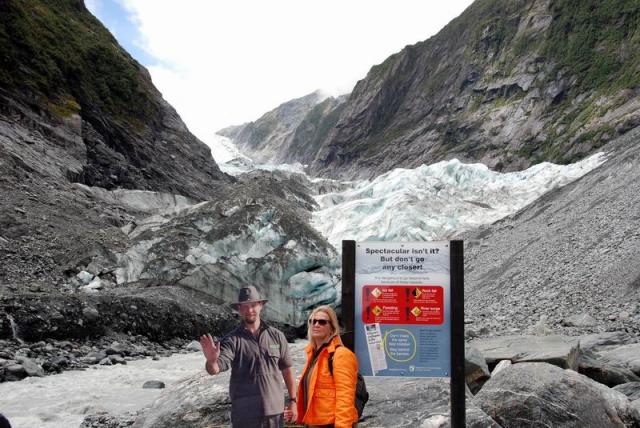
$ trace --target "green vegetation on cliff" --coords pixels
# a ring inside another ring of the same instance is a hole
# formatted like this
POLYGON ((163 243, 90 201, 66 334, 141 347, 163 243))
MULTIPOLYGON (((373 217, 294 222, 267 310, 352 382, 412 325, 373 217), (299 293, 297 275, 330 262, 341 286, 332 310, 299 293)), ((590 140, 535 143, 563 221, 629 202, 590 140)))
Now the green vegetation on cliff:
POLYGON ((566 67, 570 72, 578 77, 577 88, 582 91, 586 90, 621 89, 640 85, 640 11, 638 0, 584 0, 580 1, 564 0, 557 0, 552 2, 550 7, 553 19, 544 52, 562 67, 566 67))
POLYGON ((106 28, 86 9, 82 0, 1 0, 0 8, 0 87, 20 99, 46 108, 55 115, 62 116, 81 111, 85 116, 100 113, 109 115, 118 122, 138 126, 149 121, 156 113, 157 108, 152 96, 153 86, 141 66, 122 49, 106 28))

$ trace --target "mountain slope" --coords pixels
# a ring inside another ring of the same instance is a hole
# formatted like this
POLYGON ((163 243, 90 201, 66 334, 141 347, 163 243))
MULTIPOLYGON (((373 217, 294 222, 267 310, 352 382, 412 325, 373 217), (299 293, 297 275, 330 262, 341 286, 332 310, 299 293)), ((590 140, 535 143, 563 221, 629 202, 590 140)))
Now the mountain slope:
POLYGON ((465 316, 475 322, 467 327, 476 331, 486 326, 492 333, 528 328, 541 321, 542 327, 561 328, 562 320, 584 312, 594 318, 597 326, 606 326, 607 331, 622 330, 638 333, 640 324, 640 257, 637 250, 640 240, 638 224, 640 217, 640 127, 605 146, 609 158, 605 163, 571 184, 549 193, 515 214, 477 231, 465 233, 465 316))
MULTIPOLYGON (((278 160, 310 164, 310 172, 330 177, 371 178, 397 167, 412 168, 454 158, 469 162, 481 162, 498 171, 520 170, 542 161, 569 163, 582 158, 607 142, 640 124, 640 3, 633 0, 598 1, 542 0, 477 0, 468 9, 428 40, 407 47, 371 69, 365 78, 358 82, 349 97, 329 114, 322 133, 308 135, 302 127, 296 130, 297 137, 283 150, 266 134, 252 133, 251 153, 285 153, 278 160)), ((243 139, 229 134, 243 150, 249 149, 243 139)))
POLYGON ((212 195, 210 181, 230 181, 218 169, 207 147, 190 133, 173 108, 165 102, 153 85, 147 71, 125 52, 102 24, 88 12, 81 0, 39 1, 11 0, 0 2, 0 50, 4 53, 0 62, 0 112, 29 129, 51 137, 68 152, 69 160, 77 166, 63 172, 72 181, 109 188, 119 187, 166 191, 201 198, 212 195))
POLYGON ((125 286, 107 290, 114 281, 113 264, 119 251, 126 251, 131 242, 121 228, 148 215, 148 207, 160 212, 184 203, 218 199, 235 180, 219 171, 207 147, 188 131, 181 119, 152 84, 149 74, 119 46, 109 32, 88 12, 81 0, 0 0, 0 185, 0 338, 11 338, 20 332, 25 339, 56 337, 85 337, 132 330, 131 319, 142 317, 134 324, 150 337, 163 340, 195 328, 213 330, 222 318, 230 319, 232 313, 207 297, 166 286, 152 291, 125 286), (89 270, 88 277, 102 277, 103 293, 83 288, 77 274, 89 270), (190 304, 193 297, 210 303, 208 315, 190 304), (158 320, 176 320, 171 327, 158 320))
POLYGON ((218 134, 230 138, 243 153, 255 160, 262 163, 291 163, 295 162, 308 163, 314 158, 319 146, 326 138, 329 131, 335 124, 339 117, 340 107, 344 101, 344 97, 335 98, 322 96, 321 92, 317 91, 305 96, 285 102, 262 116, 256 121, 237 126, 233 126, 217 131, 218 134))
POLYGON ((396 167, 412 167, 452 157, 480 161, 498 170, 520 169, 543 160, 570 163, 640 123, 640 102, 637 98, 640 80, 640 5, 637 1, 619 0, 608 2, 589 0, 583 2, 536 0, 478 0, 434 37, 404 49, 373 68, 355 87, 333 132, 312 166, 315 173, 372 176, 396 167))
MULTIPOLYGON (((312 201, 305 186, 289 180, 277 180, 257 174, 238 180, 220 172, 207 147, 190 133, 173 108, 162 99, 145 69, 131 58, 79 0, 0 1, 0 233, 0 340, 83 339, 116 333, 139 334, 155 340, 198 336, 207 331, 219 335, 228 330, 231 312, 227 302, 234 300, 240 287, 255 281, 275 305, 264 313, 269 321, 306 322, 306 304, 335 300, 334 249, 307 224, 312 201), (289 280, 302 289, 321 276, 330 293, 290 297, 282 292, 290 289, 289 280)), ((5 365, 0 360, 0 382, 4 380, 5 365)))

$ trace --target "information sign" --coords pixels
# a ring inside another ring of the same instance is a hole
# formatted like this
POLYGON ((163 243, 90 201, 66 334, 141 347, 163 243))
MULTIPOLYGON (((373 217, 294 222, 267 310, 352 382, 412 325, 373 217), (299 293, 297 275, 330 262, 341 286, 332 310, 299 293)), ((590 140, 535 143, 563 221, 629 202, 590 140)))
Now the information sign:
POLYGON ((355 273, 355 351, 359 359, 359 370, 362 375, 370 376, 448 377, 450 373, 450 315, 449 306, 450 262, 449 241, 410 243, 366 242, 356 243, 355 273))
POLYGON ((456 428, 465 426, 464 341, 464 309, 463 246, 461 241, 420 242, 406 243, 343 241, 342 284, 342 316, 347 333, 342 338, 346 346, 355 351, 359 365, 359 371, 363 376, 430 377, 444 377, 451 379, 451 426, 456 428))

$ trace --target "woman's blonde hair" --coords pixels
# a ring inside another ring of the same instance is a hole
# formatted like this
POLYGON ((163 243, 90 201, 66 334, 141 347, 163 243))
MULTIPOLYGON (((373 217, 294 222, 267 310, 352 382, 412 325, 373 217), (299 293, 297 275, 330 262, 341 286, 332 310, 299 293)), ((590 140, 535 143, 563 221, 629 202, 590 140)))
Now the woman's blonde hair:
MULTIPOLYGON (((329 318, 329 323, 331 326, 331 337, 335 336, 340 334, 340 329, 338 321, 337 316, 333 308, 327 305, 323 305, 315 308, 311 313, 308 319, 309 320, 313 319, 315 314, 319 312, 323 312, 327 314, 329 318)), ((307 339, 311 339, 312 325, 308 323, 307 339)))

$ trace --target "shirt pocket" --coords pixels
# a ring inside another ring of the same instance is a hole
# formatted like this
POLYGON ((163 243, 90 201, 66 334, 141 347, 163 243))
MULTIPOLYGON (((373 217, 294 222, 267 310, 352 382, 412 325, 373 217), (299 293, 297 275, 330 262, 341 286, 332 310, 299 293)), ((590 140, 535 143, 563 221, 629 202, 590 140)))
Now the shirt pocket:
POLYGON ((264 354, 265 362, 265 367, 262 371, 266 373, 274 372, 279 370, 280 350, 275 348, 268 348, 264 354))
POLYGON ((271 358, 277 358, 279 359, 281 355, 280 348, 278 347, 269 347, 267 351, 267 356, 271 358))

